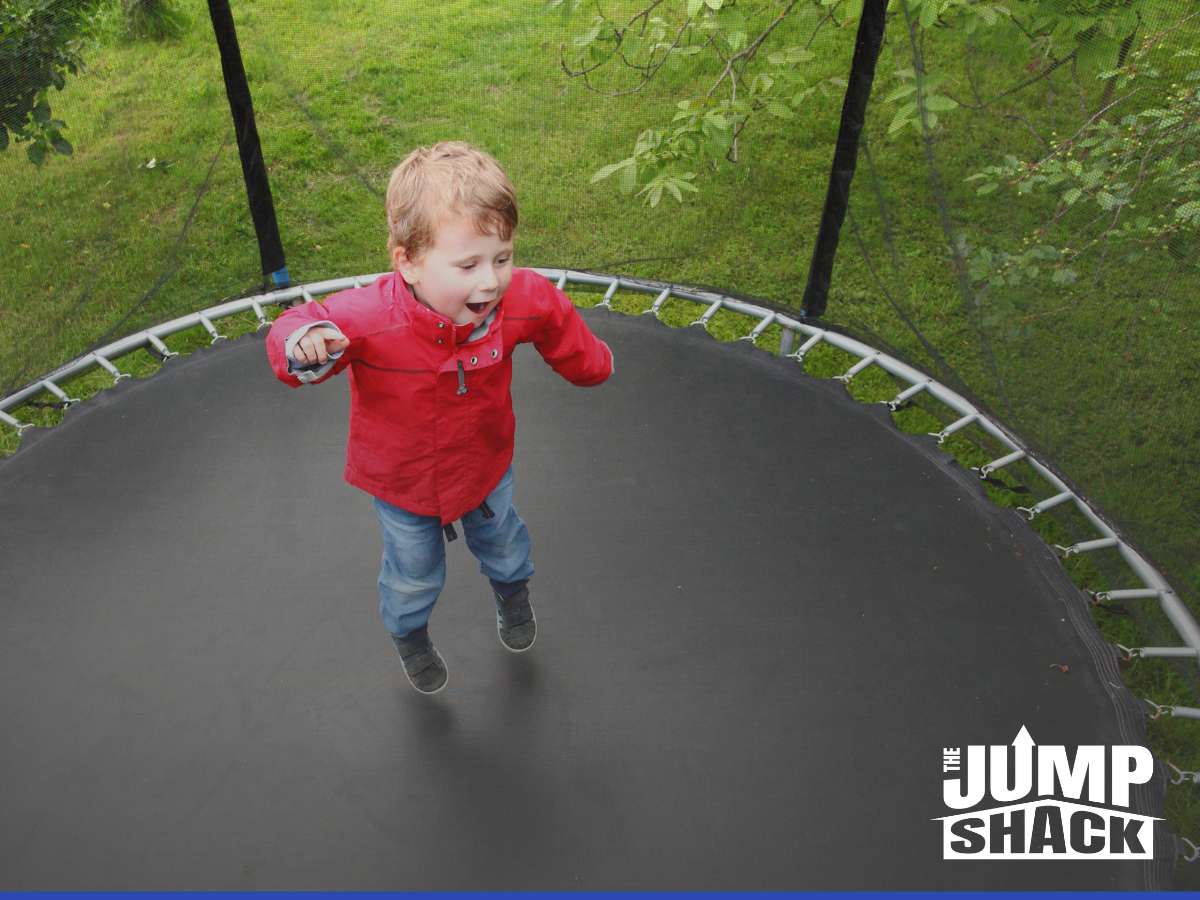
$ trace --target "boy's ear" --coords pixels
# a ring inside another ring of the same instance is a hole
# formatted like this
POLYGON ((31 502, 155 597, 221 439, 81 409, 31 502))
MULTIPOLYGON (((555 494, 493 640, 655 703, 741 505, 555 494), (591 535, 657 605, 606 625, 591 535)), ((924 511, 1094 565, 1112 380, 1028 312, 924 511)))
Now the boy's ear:
POLYGON ((392 255, 393 269, 401 274, 407 281, 411 281, 411 275, 415 264, 410 260, 404 247, 399 245, 393 248, 392 255))

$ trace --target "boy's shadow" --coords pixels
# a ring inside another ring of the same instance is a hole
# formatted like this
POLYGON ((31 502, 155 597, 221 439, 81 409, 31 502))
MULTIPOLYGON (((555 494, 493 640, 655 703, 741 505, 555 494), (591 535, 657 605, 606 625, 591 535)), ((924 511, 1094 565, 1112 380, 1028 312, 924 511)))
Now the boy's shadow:
POLYGON ((539 660, 536 649, 516 655, 496 647, 488 665, 489 679, 463 684, 470 677, 464 673, 456 686, 453 669, 446 690, 427 697, 409 689, 399 702, 394 727, 398 744, 404 745, 409 755, 396 769, 397 779, 420 778, 428 807, 418 812, 430 836, 436 836, 438 858, 464 861, 439 875, 456 888, 481 889, 497 885, 530 886, 538 875, 530 870, 528 860, 571 826, 570 789, 563 781, 561 759, 566 751, 561 732, 562 720, 554 698, 564 692, 554 684, 554 665, 539 660), (487 882, 473 880, 487 872, 487 882))

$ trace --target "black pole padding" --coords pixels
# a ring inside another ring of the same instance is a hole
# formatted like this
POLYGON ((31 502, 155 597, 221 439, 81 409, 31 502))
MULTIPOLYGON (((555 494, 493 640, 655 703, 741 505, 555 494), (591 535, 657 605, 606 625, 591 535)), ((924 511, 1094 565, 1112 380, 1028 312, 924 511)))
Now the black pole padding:
POLYGON ((816 318, 823 314, 827 303, 832 271, 841 229, 847 209, 850 187, 856 166, 859 141, 885 27, 887 0, 864 0, 847 88, 844 99, 836 146, 825 203, 801 308, 801 317, 816 318))
POLYGON ((227 95, 233 118, 250 209, 259 245, 263 274, 273 286, 286 286, 289 282, 284 254, 247 80, 243 64, 232 14, 228 0, 208 0, 210 15, 219 49, 227 95))

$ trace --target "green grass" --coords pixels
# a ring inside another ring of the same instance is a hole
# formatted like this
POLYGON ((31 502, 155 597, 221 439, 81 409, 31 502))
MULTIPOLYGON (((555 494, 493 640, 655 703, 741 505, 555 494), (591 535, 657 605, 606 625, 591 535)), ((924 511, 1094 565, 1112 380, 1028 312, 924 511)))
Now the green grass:
MULTIPOLYGON (((301 282, 383 270, 387 264, 382 192, 391 168, 412 146, 457 137, 484 146, 504 163, 522 198, 517 264, 582 268, 725 288, 798 307, 823 199, 842 98, 817 96, 795 121, 758 120, 745 132, 740 165, 701 178, 702 201, 649 212, 605 182, 589 184, 591 171, 627 155, 638 132, 668 120, 676 98, 705 89, 714 75, 699 56, 633 97, 606 100, 561 75, 556 47, 575 33, 556 17, 473 0, 405 7, 340 2, 236 3, 237 22, 292 279, 301 282)), ((1200 608, 1200 482, 1194 477, 1200 436, 1194 357, 1196 278, 1160 259, 1099 266, 1071 290, 1007 291, 986 301, 996 320, 980 327, 952 278, 920 139, 910 133, 887 139, 892 109, 872 107, 866 129, 895 239, 895 260, 884 240, 870 171, 861 161, 827 315, 936 372, 936 365, 884 298, 855 238, 855 227, 888 291, 983 402, 1067 476, 1155 561, 1195 610, 1200 608)), ((35 170, 14 150, 0 155, 0 182, 10 216, 0 220, 0 245, 8 275, 0 308, 0 390, 5 394, 105 340, 259 289, 261 272, 207 9, 196 0, 181 4, 193 22, 179 40, 151 43, 110 38, 88 53, 88 71, 51 99, 77 151, 35 170)), ((963 178, 1006 153, 1036 153, 1033 135, 1004 114, 1020 114, 1041 129, 1069 127, 1066 72, 983 113, 955 112, 934 140, 956 228, 971 240, 1016 243, 1046 211, 999 193, 981 199, 963 178)), ((1131 691, 1159 702, 1200 705, 1197 666, 1137 659, 1124 669, 1131 691)), ((1178 643, 1155 607, 1094 610, 1105 638, 1128 646, 1178 643)), ((1200 769, 1195 722, 1157 718, 1148 727, 1155 752, 1185 769, 1200 769)), ((985 96, 1016 81, 1027 61, 985 41, 976 67, 985 96)), ((1127 586, 1129 571, 1109 555, 1069 559, 1068 572, 1085 589, 1127 586)), ((815 46, 814 76, 845 75, 855 32, 851 27, 828 30, 815 46)), ((1001 506, 1028 505, 1049 492, 1018 465, 985 488, 1001 506)), ((946 32, 927 46, 930 70, 949 72, 954 90, 967 96, 956 36, 946 32)), ((911 61, 902 33, 892 28, 879 63, 875 96, 883 96, 911 61)), ((1200 839, 1195 789, 1186 785, 1167 792, 1172 828, 1200 839)), ((1062 510, 1031 525, 1053 544, 1092 536, 1076 517, 1062 510)), ((898 426, 920 434, 940 429, 946 413, 922 401, 894 415, 898 426)), ((946 449, 968 466, 1000 455, 973 430, 947 441, 946 449)), ((889 377, 869 368, 849 386, 864 401, 890 398, 899 390, 889 377)), ((840 374, 851 362, 838 351, 822 347, 805 362, 814 375, 840 374)), ((749 332, 748 323, 721 312, 709 329, 724 340, 749 332)), ((158 361, 141 351, 119 362, 141 378, 154 374, 158 361)), ((73 396, 87 396, 112 382, 98 371, 68 386, 73 396)), ((27 406, 16 413, 23 420, 52 425, 61 412, 27 406)), ((780 46, 804 40, 809 28, 797 18, 779 31, 780 46)), ((210 339, 201 331, 174 336, 167 344, 182 353, 210 339)), ((617 309, 643 309, 653 298, 618 294, 617 309)), ((695 310, 671 303, 664 319, 685 325, 695 310)), ((0 425, 0 454, 16 449, 16 434, 0 425)), ((221 328, 232 336, 256 324, 248 315, 221 328)), ((771 327, 757 344, 777 347, 779 330, 771 327)))

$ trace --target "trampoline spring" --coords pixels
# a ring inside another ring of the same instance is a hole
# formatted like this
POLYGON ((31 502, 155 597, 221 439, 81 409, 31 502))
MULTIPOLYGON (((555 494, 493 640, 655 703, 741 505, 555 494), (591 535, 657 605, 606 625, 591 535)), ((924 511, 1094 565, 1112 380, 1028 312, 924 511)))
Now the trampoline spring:
POLYGON ((619 286, 619 279, 614 279, 609 285, 601 301, 595 306, 611 309, 611 300, 619 286))
POLYGON ((1185 781, 1190 781, 1194 784, 1200 784, 1200 772, 1186 771, 1181 769, 1168 760, 1166 760, 1166 765, 1172 769, 1175 774, 1172 778, 1171 783, 1175 785, 1181 784, 1185 781))
POLYGON ((773 312, 761 321, 749 334, 741 336, 738 340, 743 340, 753 342, 771 325, 776 321, 778 314, 773 312))
POLYGON ((218 332, 211 320, 206 316, 199 314, 199 319, 206 330, 212 337, 210 345, 214 344, 220 340, 227 340, 226 336, 218 332))
POLYGON ((25 429, 32 427, 32 423, 22 423, 3 411, 0 411, 0 420, 16 429, 19 436, 25 429))
MULTIPOLYGON (((260 330, 264 327, 268 327, 271 323, 267 318, 260 304, 256 301, 252 301, 252 306, 256 315, 258 322, 256 330, 260 330)), ((359 286, 357 277, 355 280, 355 287, 359 286)))
POLYGON ((1074 495, 1069 491, 1065 491, 1039 502, 1031 507, 1017 507, 1018 511, 1026 514, 1027 518, 1031 521, 1039 514, 1049 509, 1073 499, 1074 495))
POLYGON ((561 273, 557 283, 558 290, 562 290, 564 289, 568 279, 568 275, 567 270, 563 269, 561 273))
POLYGON ((997 469, 1000 469, 1012 462, 1025 459, 1025 450, 1015 450, 1007 456, 1004 456, 980 466, 971 466, 972 471, 979 473, 979 478, 986 478, 997 469))
POLYGON ((170 350, 155 334, 147 334, 147 339, 163 362, 173 357, 180 355, 176 352, 170 350))
POLYGON ((842 375, 834 376, 834 380, 838 380, 845 384, 849 384, 853 377, 876 362, 878 355, 877 353, 869 357, 865 357, 861 359, 842 375))
POLYGON ((998 469, 1017 461, 1026 457, 1026 451, 1022 450, 1016 450, 1011 453, 986 464, 978 468, 981 477, 985 478, 998 469))
POLYGON ((1188 851, 1184 853, 1180 854, 1185 862, 1192 863, 1200 856, 1200 847, 1187 838, 1182 836, 1177 836, 1180 843, 1187 845, 1188 851))
POLYGON ((670 287, 663 289, 649 308, 643 311, 642 315, 651 314, 658 318, 662 307, 670 295, 670 287))
POLYGON ((301 295, 305 303, 312 303, 316 301, 313 296, 306 287, 301 287, 301 295))
POLYGON ((1164 592, 1154 589, 1144 588, 1142 589, 1125 589, 1095 592, 1091 593, 1096 602, 1104 601, 1119 601, 1131 599, 1159 599, 1164 592))
POLYGON ((895 412, 902 405, 910 399, 926 389, 931 382, 928 380, 916 383, 901 392, 891 401, 885 401, 889 407, 891 411, 895 412))
POLYGON ((1102 538, 1089 541, 1080 542, 1068 547, 1061 545, 1054 545, 1064 558, 1080 553, 1109 548, 1119 546, 1120 542, 1115 538, 1102 538))
POLYGON ((1195 648, 1186 646, 1172 646, 1170 647, 1148 647, 1134 648, 1139 650, 1139 655, 1144 658, 1171 659, 1197 659, 1197 652, 1195 648))
POLYGON ((44 389, 58 397, 63 404, 63 408, 65 409, 76 403, 80 402, 79 398, 74 398, 70 397, 54 382, 47 379, 41 382, 41 385, 44 389))
POLYGON ((950 436, 958 431, 979 420, 978 413, 970 413, 957 420, 939 432, 932 432, 928 434, 937 438, 939 444, 942 444, 950 436))
POLYGON ((1118 643, 1118 644, 1113 645, 1123 652, 1121 659, 1122 662, 1130 662, 1135 658, 1140 657, 1142 648, 1129 648, 1118 643))
POLYGON ((1156 720, 1164 715, 1169 717, 1173 715, 1174 711, 1174 707, 1170 706, 1157 704, 1156 702, 1147 698, 1143 698, 1144 702, 1154 708, 1154 713, 1148 717, 1152 720, 1156 720))
POLYGON ((114 385, 118 383, 122 380, 131 377, 130 374, 121 372, 105 357, 94 352, 93 355, 99 365, 112 375, 114 385))
POLYGON ((701 325, 707 330, 708 322, 717 311, 721 309, 724 304, 724 299, 718 299, 712 303, 701 317, 697 320, 691 323, 690 326, 701 325))
POLYGON ((814 334, 799 347, 795 353, 788 356, 798 362, 803 362, 805 355, 814 347, 823 340, 824 335, 821 331, 814 334))

